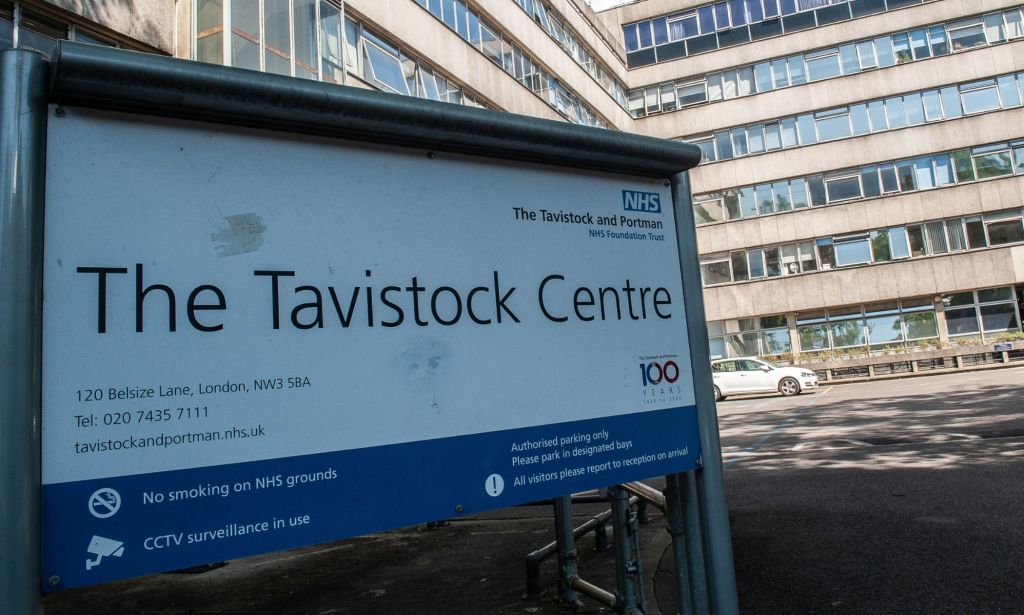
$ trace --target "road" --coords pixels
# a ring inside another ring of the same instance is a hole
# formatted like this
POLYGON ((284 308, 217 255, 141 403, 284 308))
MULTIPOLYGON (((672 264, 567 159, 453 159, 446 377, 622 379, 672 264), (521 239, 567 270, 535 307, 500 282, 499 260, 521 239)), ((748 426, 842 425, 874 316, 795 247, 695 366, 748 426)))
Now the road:
POLYGON ((742 613, 1024 613, 1024 369, 1019 368, 835 386, 793 398, 775 396, 731 398, 718 404, 742 613))

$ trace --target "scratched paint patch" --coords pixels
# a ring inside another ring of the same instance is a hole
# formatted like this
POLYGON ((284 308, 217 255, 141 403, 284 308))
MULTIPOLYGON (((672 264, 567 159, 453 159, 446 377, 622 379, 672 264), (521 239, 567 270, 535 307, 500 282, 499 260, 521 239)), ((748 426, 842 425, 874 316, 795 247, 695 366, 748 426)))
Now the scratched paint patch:
POLYGON ((252 213, 247 213, 224 217, 227 225, 210 234, 211 240, 218 244, 216 249, 220 257, 232 256, 256 251, 264 244, 264 237, 267 227, 262 217, 252 213))

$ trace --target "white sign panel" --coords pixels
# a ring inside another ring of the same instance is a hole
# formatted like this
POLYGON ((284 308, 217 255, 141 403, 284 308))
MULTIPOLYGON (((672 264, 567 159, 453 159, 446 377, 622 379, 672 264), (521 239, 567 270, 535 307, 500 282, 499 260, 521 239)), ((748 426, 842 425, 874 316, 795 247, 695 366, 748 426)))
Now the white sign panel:
POLYGON ((43 378, 44 579, 57 575, 70 587, 328 540, 694 468, 700 455, 671 191, 661 182, 164 120, 70 109, 48 125, 43 378))

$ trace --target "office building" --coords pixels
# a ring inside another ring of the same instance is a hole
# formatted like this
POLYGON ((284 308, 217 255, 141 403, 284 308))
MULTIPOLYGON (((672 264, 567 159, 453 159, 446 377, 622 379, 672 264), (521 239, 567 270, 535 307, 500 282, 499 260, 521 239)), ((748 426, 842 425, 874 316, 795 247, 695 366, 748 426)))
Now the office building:
POLYGON ((774 355, 806 361, 837 354, 851 356, 968 341, 989 342, 1019 333, 1024 284, 1024 25, 1021 2, 1005 0, 644 0, 597 12, 580 0, 157 0, 115 6, 98 0, 0 1, 0 47, 19 46, 52 51, 53 39, 66 38, 520 114, 697 143, 705 161, 690 173, 712 356, 774 355))

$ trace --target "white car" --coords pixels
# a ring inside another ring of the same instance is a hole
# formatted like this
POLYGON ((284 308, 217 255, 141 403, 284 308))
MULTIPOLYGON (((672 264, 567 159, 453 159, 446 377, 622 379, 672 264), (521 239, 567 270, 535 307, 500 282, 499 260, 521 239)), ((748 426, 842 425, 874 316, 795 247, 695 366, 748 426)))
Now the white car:
POLYGON ((784 396, 796 395, 805 390, 818 388, 818 379, 815 373, 806 369, 795 367, 777 367, 754 357, 719 359, 711 362, 712 367, 715 401, 725 399, 728 395, 751 393, 780 392, 784 396))

